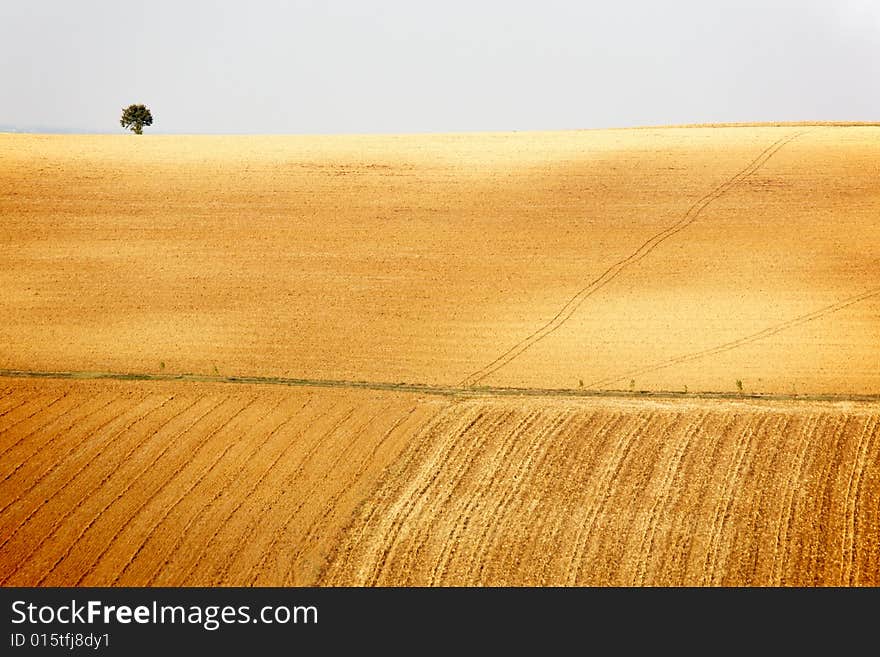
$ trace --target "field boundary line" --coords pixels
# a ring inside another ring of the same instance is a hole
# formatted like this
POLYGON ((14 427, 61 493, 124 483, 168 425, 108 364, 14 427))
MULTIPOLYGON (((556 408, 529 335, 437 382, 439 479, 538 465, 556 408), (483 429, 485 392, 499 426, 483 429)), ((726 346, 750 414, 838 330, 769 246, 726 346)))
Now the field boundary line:
POLYGON ((399 383, 372 381, 251 376, 225 376, 190 374, 164 374, 76 371, 47 371, 0 369, 0 378, 83 380, 98 380, 234 384, 245 385, 273 385, 315 388, 340 388, 411 393, 428 395, 466 398, 502 396, 646 399, 793 401, 818 402, 880 402, 880 393, 848 394, 827 393, 823 394, 771 393, 710 391, 688 392, 665 390, 637 390, 483 386, 453 386, 437 384, 399 383))

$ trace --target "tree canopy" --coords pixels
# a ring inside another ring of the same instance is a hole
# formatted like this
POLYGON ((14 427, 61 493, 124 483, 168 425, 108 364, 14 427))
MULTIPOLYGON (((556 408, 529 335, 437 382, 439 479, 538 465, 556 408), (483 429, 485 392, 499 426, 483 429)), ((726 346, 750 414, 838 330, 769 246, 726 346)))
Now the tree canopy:
POLYGON ((142 134, 143 127, 152 125, 153 119, 151 112, 144 104, 133 104, 124 109, 120 122, 123 128, 129 129, 138 135, 142 134))

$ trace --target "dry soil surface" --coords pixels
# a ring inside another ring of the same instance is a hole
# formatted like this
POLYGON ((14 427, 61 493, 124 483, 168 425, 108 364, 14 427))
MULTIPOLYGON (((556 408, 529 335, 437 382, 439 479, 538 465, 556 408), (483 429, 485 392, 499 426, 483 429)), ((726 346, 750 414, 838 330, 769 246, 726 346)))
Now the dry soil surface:
POLYGON ((493 584, 880 585, 880 300, 880 126, 783 125, 460 135, 331 137, 0 136, 0 582, 4 585, 402 585, 493 584), (81 372, 148 374, 163 380, 86 380, 81 372), (322 385, 279 385, 281 378, 314 380, 322 385), (266 383, 232 383, 228 377, 261 377, 266 383), (582 393, 616 390, 630 395, 586 397, 582 393), (638 392, 675 392, 679 398, 655 398, 638 392), (71 378, 34 378, 49 371, 71 378))

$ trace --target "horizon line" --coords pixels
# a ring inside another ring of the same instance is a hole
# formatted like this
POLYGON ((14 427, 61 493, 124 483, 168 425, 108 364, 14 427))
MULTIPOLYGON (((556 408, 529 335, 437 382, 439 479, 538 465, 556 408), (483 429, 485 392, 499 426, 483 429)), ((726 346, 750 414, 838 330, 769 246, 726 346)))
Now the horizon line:
MULTIPOLYGON (((254 137, 280 136, 299 137, 335 137, 340 136, 357 137, 453 135, 484 134, 545 133, 624 130, 670 129, 727 128, 752 127, 803 127, 808 126, 831 127, 880 127, 880 121, 810 120, 796 121, 738 121, 660 124, 644 124, 621 126, 577 128, 533 129, 484 129, 439 131, 367 132, 199 132, 153 131, 139 136, 206 137, 227 137, 231 136, 254 137)), ((45 127, 21 127, 1 125, 0 134, 9 134, 43 136, 111 136, 118 137, 135 136, 126 131, 100 131, 45 127)))

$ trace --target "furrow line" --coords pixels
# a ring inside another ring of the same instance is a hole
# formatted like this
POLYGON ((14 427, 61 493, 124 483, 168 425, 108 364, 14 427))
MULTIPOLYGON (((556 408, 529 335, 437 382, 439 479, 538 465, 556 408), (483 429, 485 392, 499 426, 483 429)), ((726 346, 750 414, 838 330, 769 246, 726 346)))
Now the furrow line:
MULTIPOLYGON (((399 416, 383 434, 366 456, 362 458, 357 466, 353 475, 348 477, 349 488, 361 479, 380 450, 387 442, 397 429, 414 414, 419 406, 413 406, 403 415, 399 416)), ((326 501, 321 512, 317 514, 318 520, 310 525, 303 540, 290 561, 291 565, 296 563, 315 538, 317 531, 321 526, 321 521, 330 516, 345 491, 344 489, 338 489, 326 501)), ((254 586, 268 558, 276 553, 274 551, 281 536, 286 534, 293 518, 303 507, 307 498, 301 498, 296 510, 288 518, 279 532, 276 532, 269 547, 255 569, 250 585, 254 586)), ((307 495, 310 496, 318 486, 314 485, 307 495)), ((289 570, 282 581, 289 581, 289 570)))
MULTIPOLYGON (((856 482, 853 506, 853 512, 852 530, 853 544, 850 552, 852 556, 849 581, 850 586, 861 585, 859 575, 860 568, 857 559, 858 554, 855 548, 855 538, 859 531, 859 527, 860 519, 859 514, 861 493, 862 494, 862 484, 864 469, 867 464, 864 461, 862 466, 859 470, 859 475, 856 482)), ((865 455, 872 453, 872 446, 878 434, 875 426, 875 431, 870 435, 868 444, 865 450, 865 455)), ((876 581, 876 571, 873 572, 871 578, 866 584, 876 581)), ((876 561, 877 555, 876 550, 873 554, 876 561)), ((875 512, 878 506, 874 506, 875 512)), ((876 540, 876 532, 874 535, 876 540)))
MULTIPOLYGON (((63 523, 78 510, 95 491, 101 489, 114 473, 115 469, 104 476, 100 482, 92 487, 78 500, 76 504, 61 516, 55 519, 47 534, 42 539, 32 541, 32 550, 17 561, 19 566, 29 560, 42 544, 49 540, 63 523)), ((0 545, 0 549, 13 539, 20 529, 28 525, 22 523, 0 545)), ((185 408, 161 425, 160 429, 194 406, 198 402, 194 402, 189 407, 185 408)), ((133 446, 120 462, 126 462, 131 456, 142 444, 133 446)), ((4 585, 7 580, 18 571, 14 570, 0 582, 0 586, 4 585)))
MULTIPOLYGON (((659 468, 665 476, 669 469, 663 468, 664 447, 675 444, 675 438, 682 430, 687 421, 687 413, 675 412, 662 412, 662 423, 654 431, 646 432, 642 441, 632 458, 623 465, 614 480, 614 507, 610 512, 613 529, 597 536, 597 557, 589 561, 601 564, 602 576, 596 583, 600 585, 632 584, 638 562, 633 563, 628 546, 636 540, 643 538, 646 532, 643 521, 645 515, 638 510, 644 509, 659 468)), ((604 508, 601 515, 607 515, 604 508)))
MULTIPOLYGON (((64 429, 54 432, 49 440, 41 443, 34 451, 18 463, 15 466, 11 471, 4 475, 0 483, 5 482, 16 475, 20 469, 24 466, 39 453, 50 448, 55 443, 65 437, 75 424, 101 412, 108 407, 113 404, 116 400, 112 398, 102 406, 93 410, 86 410, 82 415, 78 415, 71 420, 64 429)), ((39 436, 45 428, 67 417, 67 413, 62 413, 61 415, 31 432, 32 433, 28 435, 39 436)), ((78 410, 82 410, 84 407, 80 406, 78 410)))
MULTIPOLYGON (((822 463, 821 471, 817 483, 822 488, 821 503, 821 509, 816 523, 819 528, 830 526, 833 513, 833 496, 835 488, 835 480, 834 473, 839 470, 843 453, 841 447, 847 428, 854 418, 848 416, 838 417, 834 431, 833 444, 830 451, 822 463)), ((812 586, 819 586, 829 581, 826 569, 827 553, 830 547, 830 531, 826 532, 814 532, 810 555, 810 568, 808 572, 813 572, 812 586)), ((844 585, 842 581, 837 581, 836 585, 844 585)))
MULTIPOLYGON (((539 485, 532 501, 525 496, 521 505, 527 501, 531 506, 524 511, 527 516, 537 516, 537 522, 532 532, 540 541, 552 541, 551 545, 558 546, 566 528, 574 524, 575 538, 581 530, 579 521, 582 497, 587 488, 583 483, 589 481, 617 432, 631 419, 630 415, 618 411, 610 414, 600 426, 584 433, 585 429, 592 426, 593 415, 586 419, 574 434, 577 447, 574 451, 563 449, 551 450, 547 454, 549 472, 560 472, 559 477, 538 477, 539 472, 533 472, 530 480, 539 485), (533 512, 540 505, 551 504, 557 494, 560 481, 566 484, 565 497, 568 513, 533 512)), ((540 574, 536 574, 531 583, 542 585, 559 580, 551 578, 551 572, 557 553, 546 549, 546 542, 541 542, 525 554, 527 562, 541 561, 540 574)), ((592 501, 586 501, 583 505, 587 505, 592 501)))
POLYGON ((845 531, 843 539, 843 553, 842 557, 843 571, 841 584, 845 586, 852 586, 855 582, 854 568, 856 555, 855 544, 855 538, 857 530, 858 496, 862 472, 864 468, 872 439, 880 418, 875 416, 867 419, 864 431, 860 435, 852 470, 850 474, 845 501, 845 531))
MULTIPOLYGON (((44 543, 53 536, 60 526, 84 504, 94 492, 102 488, 104 484, 108 481, 115 471, 110 471, 99 483, 95 485, 80 498, 76 504, 61 516, 55 519, 47 534, 42 539, 33 541, 31 551, 18 561, 19 566, 28 561, 39 548, 44 543)), ((0 586, 5 585, 5 582, 18 571, 14 571, 0 582, 0 586)), ((140 446, 136 445, 129 452, 123 460, 127 460, 136 449, 140 446)), ((184 410, 180 411, 179 415, 189 410, 197 402, 194 402, 191 406, 184 410)), ((4 541, 4 545, 15 536, 15 532, 4 541)), ((169 422, 175 418, 172 418, 167 421, 169 422)), ((22 525, 19 527, 26 527, 26 525, 22 525)))
POLYGON ((567 570, 566 586, 576 586, 580 579, 580 574, 583 567, 583 554, 595 529, 596 522, 604 510, 615 487, 614 483, 635 443, 657 416, 649 413, 641 414, 641 421, 635 429, 627 433, 622 432, 613 447, 611 452, 604 460, 602 471, 598 475, 595 488, 599 491, 603 491, 602 498, 590 506, 587 512, 586 517, 575 537, 574 546, 567 570))
MULTIPOLYGON (((510 437, 510 431, 503 431, 518 415, 519 409, 505 405, 494 409, 495 417, 476 434, 480 437, 472 443, 462 443, 461 436, 451 446, 457 456, 456 467, 449 477, 439 476, 434 491, 439 492, 445 485, 446 491, 437 507, 448 510, 444 515, 451 524, 448 530, 451 536, 455 536, 457 524, 464 521, 466 530, 468 519, 463 512, 473 502, 478 504, 479 500, 471 493, 472 489, 482 489, 486 480, 492 478, 494 459, 489 455, 497 452, 497 440, 499 436, 507 436, 500 439, 503 445, 510 437)), ((415 525, 421 528, 411 556, 417 560, 425 550, 433 548, 440 544, 440 555, 447 549, 452 539, 448 536, 446 540, 436 540, 446 528, 441 529, 434 520, 434 514, 430 511, 424 516, 429 506, 429 497, 419 501, 415 525), (428 525, 418 521, 426 517, 431 521, 428 525)), ((523 422, 525 418, 520 417, 515 426, 523 422)))
MULTIPOLYGON (((487 499, 491 499, 492 489, 497 477, 502 475, 506 467, 510 467, 510 451, 515 448, 521 431, 531 426, 541 412, 534 410, 522 417, 512 428, 507 430, 499 445, 491 456, 487 454, 486 462, 479 471, 479 475, 464 507, 452 526, 450 534, 444 538, 440 554, 435 561, 428 580, 430 586, 437 586, 443 581, 448 571, 450 563, 457 553, 460 541, 466 533, 474 510, 487 499)), ((497 515, 489 516, 496 521, 502 519, 497 515)), ((492 438, 496 435, 493 431, 492 438)))
MULTIPOLYGON (((53 572, 72 552, 82 538, 100 519, 108 509, 124 497, 131 488, 144 477, 146 473, 153 469, 156 465, 171 449, 175 445, 176 439, 189 434, 196 425, 222 405, 223 400, 200 416, 183 430, 177 433, 173 440, 168 440, 164 448, 112 499, 103 506, 85 525, 71 542, 61 556, 57 558, 36 584, 40 586, 50 577, 53 572)), ((196 401, 201 401, 202 397, 196 401)))
MULTIPOLYGON (((218 525, 206 543, 202 554, 208 551, 220 532, 253 495, 269 474, 277 465, 295 446, 294 441, 287 441, 287 444, 282 447, 256 480, 252 482, 246 493, 240 497, 234 507, 218 525)), ((298 414, 291 414, 274 428, 269 438, 276 435, 283 436, 283 430, 298 414)), ((188 582, 191 575, 198 565, 198 560, 183 579, 188 582)), ((352 409, 345 419, 350 416, 354 409, 352 409)))
POLYGON ((795 475, 787 480, 782 510, 773 552, 773 562, 771 586, 782 586, 784 579, 784 571, 787 553, 786 547, 795 504, 795 499, 801 486, 807 453, 811 444, 811 439, 815 434, 819 425, 826 420, 826 415, 817 413, 808 418, 804 423, 795 460, 793 464, 795 475))
MULTIPOLYGON (((29 521, 44 507, 57 497, 63 494, 67 487, 80 476, 80 474, 90 467, 94 463, 95 458, 83 464, 63 485, 54 492, 37 507, 30 512, 27 517, 22 520, 0 544, 0 551, 13 538, 22 527, 26 526, 29 521)), ((125 431, 164 406, 171 398, 169 397, 158 407, 145 414, 129 425, 123 431, 125 431)), ((130 456, 131 452, 126 457, 130 456)), ((61 520, 66 519, 66 516, 61 520)))
MULTIPOLYGON (((218 485, 212 497, 196 514, 192 516, 177 534, 177 538, 171 548, 164 552, 168 557, 177 554, 180 547, 189 535, 193 526, 206 515, 228 488, 228 485, 218 485)), ((243 459, 233 474, 227 478, 227 482, 237 481, 243 472, 246 466, 269 442, 281 425, 280 424, 272 430, 267 432, 262 442, 254 446, 247 457, 243 459)), ((157 578, 162 570, 163 565, 168 565, 169 561, 166 557, 165 563, 158 565, 148 579, 145 586, 154 586, 157 578)), ((180 585, 188 584, 188 578, 197 565, 196 561, 184 578, 180 580, 180 585)), ((281 405, 284 399, 279 400, 264 417, 270 417, 281 405)), ((312 403, 312 397, 308 397, 304 405, 294 414, 298 415, 312 403)), ((147 542, 152 538, 148 537, 147 542)), ((241 436, 243 441, 245 436, 241 436)))
MULTIPOLYGON (((0 418, 4 417, 9 414, 20 408, 29 402, 33 401, 33 398, 24 398, 4 410, 0 414, 0 418)), ((0 429, 0 435, 7 430, 5 429, 0 429)))
MULTIPOLYGON (((107 420, 90 431, 88 435, 81 440, 74 443, 61 457, 53 457, 53 463, 49 468, 45 470, 25 489, 20 492, 15 499, 11 499, 0 508, 0 516, 13 504, 24 498, 40 484, 44 480, 67 465, 69 458, 83 448, 84 445, 90 445, 92 438, 99 432, 112 423, 117 421, 123 416, 120 414, 109 415, 107 420)), ((137 405, 129 410, 135 410, 146 399, 145 397, 140 399, 137 405)), ((100 453, 100 445, 93 445, 98 448, 98 453, 100 453)), ((107 438, 101 443, 106 444, 107 438)))
POLYGON ((715 579, 715 569, 718 559, 717 554, 736 486, 740 483, 742 469, 748 453, 756 435, 770 419, 767 413, 751 417, 742 435, 735 445, 731 468, 729 465, 722 481, 721 493, 715 505, 713 516, 710 526, 709 538, 700 581, 703 586, 712 585, 715 579))
MULTIPOLYGON (((651 556, 655 554, 657 527, 660 523, 660 519, 668 509, 668 503, 673 491, 679 490, 678 484, 682 476, 681 465, 695 435, 700 432, 710 417, 710 412, 703 412, 684 430, 683 434, 670 459, 650 510, 647 530, 640 545, 634 584, 638 586, 644 586, 646 581, 648 567, 651 556)), ((661 459, 661 464, 666 461, 661 459)))
MULTIPOLYGON (((448 474, 445 468, 434 473, 425 491, 438 491, 443 480, 449 484, 445 495, 441 494, 437 500, 433 494, 420 495, 407 518, 413 519, 413 526, 416 530, 408 550, 402 553, 408 565, 417 560, 436 533, 436 522, 421 523, 424 509, 429 508, 427 518, 433 521, 437 516, 436 510, 454 508, 467 473, 475 470, 481 455, 486 449, 494 432, 503 425, 514 415, 515 411, 506 409, 499 409, 494 420, 490 417, 487 426, 477 433, 472 442, 466 441, 466 445, 462 448, 460 439, 451 442, 450 453, 454 455, 448 474)), ((407 570, 411 575, 415 570, 407 565, 407 570)))
MULTIPOLYGON (((0 431, 0 435, 9 433, 12 429, 42 413, 47 411, 57 403, 66 398, 68 393, 64 393, 45 406, 41 405, 37 410, 6 428, 0 431)), ((0 453, 0 458, 3 458, 10 450, 14 448, 24 440, 38 432, 41 428, 50 424, 55 421, 67 411, 62 411, 59 415, 54 415, 42 425, 19 437, 17 441, 4 448, 0 453)))
MULTIPOLYGON (((412 468, 418 457, 431 450, 429 437, 445 433, 439 427, 450 425, 451 409, 459 409, 461 405, 454 405, 428 418, 420 430, 415 433, 409 443, 409 447, 395 464, 387 466, 378 480, 376 496, 368 511, 363 508, 354 516, 346 529, 345 534, 350 538, 346 541, 344 556, 337 551, 333 560, 327 563, 318 580, 333 585, 336 581, 336 574, 350 567, 355 547, 362 548, 365 544, 365 536, 368 529, 374 526, 374 520, 377 516, 387 520, 391 513, 380 513, 380 509, 384 511, 389 506, 388 501, 401 493, 407 482, 406 475, 412 468), (359 530, 356 538, 352 536, 355 526, 359 530), (392 479, 392 473, 397 473, 397 477, 392 479)), ((362 563, 375 563, 378 550, 361 559, 362 563)))
MULTIPOLYGON (((184 499, 206 479, 223 460, 228 452, 234 447, 234 443, 228 443, 224 449, 217 455, 209 467, 193 481, 184 492, 179 495, 173 504, 167 507, 160 518, 153 524, 153 528, 146 533, 130 558, 123 568, 115 577, 111 585, 117 586, 130 567, 137 559, 156 531, 178 507, 184 499)), ((214 432, 217 434, 253 405, 257 398, 252 398, 247 404, 240 409, 214 432)), ((80 586, 88 573, 81 577, 75 586, 80 586)), ((124 527, 115 535, 114 540, 121 534, 124 527)))
POLYGON ((453 456, 451 446, 459 436, 466 434, 485 416, 486 411, 471 405, 466 410, 476 412, 472 420, 467 412, 459 426, 466 425, 460 432, 448 431, 438 434, 446 440, 431 448, 433 458, 426 458, 411 475, 405 469, 400 475, 402 482, 401 496, 390 507, 381 524, 390 526, 380 534, 381 538, 378 558, 370 561, 372 568, 368 575, 367 582, 369 586, 376 586, 392 553, 396 547, 405 522, 419 499, 423 498, 440 473, 445 471, 447 464, 453 456), (421 484, 422 474, 427 470, 433 473, 424 477, 425 483, 421 484), (410 494, 402 496, 408 487, 410 494))
MULTIPOLYGON (((524 490, 530 472, 541 469, 554 444, 552 438, 558 435, 577 415, 571 411, 560 413, 561 418, 548 423, 535 437, 529 436, 525 446, 526 454, 523 459, 507 459, 515 464, 512 481, 503 486, 493 507, 487 511, 485 516, 489 521, 485 523, 483 529, 471 552, 478 557, 472 564, 478 569, 470 568, 468 572, 468 580, 481 587, 486 568, 495 549, 498 537, 503 534, 502 521, 516 515, 510 510, 518 494, 524 490)), ((524 436, 513 436, 517 443, 523 443, 524 436)), ((520 435, 531 427, 531 423, 520 430, 520 435)), ((543 418, 543 413, 535 412, 536 418, 543 418)))
MULTIPOLYGON (((41 401, 45 398, 42 395, 35 398, 26 398, 19 404, 13 408, 6 411, 1 417, 13 412, 27 404, 31 404, 36 407, 29 415, 14 421, 9 425, 0 429, 0 436, 7 434, 13 430, 14 428, 39 414, 48 410, 66 397, 69 391, 56 397, 46 405, 41 401)), ((12 447, 7 445, 0 453, 0 458, 12 447)))
MULTIPOLYGON (((157 499, 174 481, 186 467, 196 462, 197 457, 205 448, 211 439, 216 436, 247 408, 249 404, 233 412, 235 413, 209 432, 198 446, 193 450, 191 458, 179 464, 175 470, 170 475, 164 476, 162 485, 151 495, 143 500, 140 504, 117 530, 99 554, 94 558, 92 562, 83 572, 74 586, 80 586, 85 578, 89 575, 118 541, 123 533, 135 520, 151 502, 157 499)), ((233 443, 227 443, 225 447, 216 453, 208 468, 204 470, 189 486, 186 491, 170 506, 166 508, 162 516, 156 521, 151 523, 152 527, 146 532, 146 536, 137 547, 123 567, 117 574, 111 585, 116 586, 121 578, 129 569, 140 554, 149 537, 155 530, 168 516, 184 496, 190 492, 225 456, 228 451, 233 447, 233 443)), ((222 401, 216 408, 220 407, 232 398, 228 397, 222 401)))
MULTIPOLYGON (((771 450, 772 455, 769 462, 756 469, 758 473, 754 481, 750 517, 749 532, 746 537, 749 547, 747 555, 750 561, 747 569, 743 567, 742 581, 746 582, 750 586, 755 586, 763 584, 763 580, 756 579, 759 571, 759 558, 765 550, 759 530, 759 524, 762 519, 770 514, 771 499, 775 496, 779 479, 780 472, 784 471, 784 462, 779 464, 784 454, 784 445, 775 444, 771 450)), ((793 419, 792 414, 786 414, 781 428, 775 435, 785 437, 793 419)), ((725 586, 724 581, 720 581, 720 585, 725 586)))
MULTIPOLYGON (((287 474, 273 496, 264 502, 260 512, 254 512, 253 519, 248 525, 245 531, 240 535, 233 553, 238 556, 241 552, 241 546, 247 543, 254 535, 257 525, 256 521, 261 518, 273 516, 272 512, 285 494, 288 486, 297 481, 303 480, 306 467, 327 443, 354 413, 354 408, 328 431, 318 435, 312 445, 299 460, 295 469, 287 474)), ((357 441, 363 430, 390 408, 390 404, 362 423, 350 433, 351 439, 346 447, 340 450, 335 456, 328 470, 334 473, 340 461, 349 453, 351 448, 357 441)), ((299 495, 297 507, 287 516, 286 526, 302 510, 311 494, 319 487, 319 481, 315 481, 304 495, 299 495)), ((231 559, 226 561, 222 569, 215 577, 214 586, 222 585, 227 576, 232 563, 231 559)), ((268 529, 268 525, 262 525, 261 529, 268 529)))

